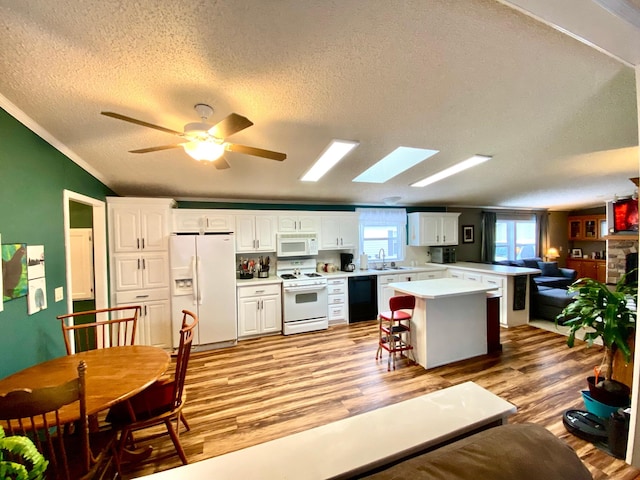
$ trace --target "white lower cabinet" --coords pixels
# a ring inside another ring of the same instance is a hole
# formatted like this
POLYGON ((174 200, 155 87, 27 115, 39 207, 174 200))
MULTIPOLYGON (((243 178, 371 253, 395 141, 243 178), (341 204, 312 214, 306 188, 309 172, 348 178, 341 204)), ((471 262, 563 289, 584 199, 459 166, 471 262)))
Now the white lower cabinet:
POLYGON ((389 302, 390 298, 394 295, 394 289, 388 284, 400 281, 399 275, 393 274, 378 275, 378 312, 389 311, 389 302))
POLYGON ((348 289, 346 277, 341 277, 337 278, 329 278, 327 287, 328 289, 328 320, 330 324, 335 324, 348 323, 348 289))
POLYGON ((116 294, 116 306, 140 305, 141 309, 136 329, 135 343, 141 345, 149 345, 171 350, 172 345, 171 318, 171 312, 168 288, 164 289, 124 292, 120 292, 116 294))
POLYGON ((255 336, 264 334, 282 332, 282 319, 281 288, 280 284, 273 284, 270 285, 239 286, 237 289, 238 307, 238 334, 239 338, 255 336))

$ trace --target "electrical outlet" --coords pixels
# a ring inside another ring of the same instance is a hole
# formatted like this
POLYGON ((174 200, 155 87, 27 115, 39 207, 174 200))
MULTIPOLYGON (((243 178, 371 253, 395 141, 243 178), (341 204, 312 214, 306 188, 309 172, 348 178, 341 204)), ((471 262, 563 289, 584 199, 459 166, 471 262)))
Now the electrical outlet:
POLYGON ((54 289, 55 302, 57 302, 62 301, 64 297, 63 291, 63 287, 58 287, 54 289))

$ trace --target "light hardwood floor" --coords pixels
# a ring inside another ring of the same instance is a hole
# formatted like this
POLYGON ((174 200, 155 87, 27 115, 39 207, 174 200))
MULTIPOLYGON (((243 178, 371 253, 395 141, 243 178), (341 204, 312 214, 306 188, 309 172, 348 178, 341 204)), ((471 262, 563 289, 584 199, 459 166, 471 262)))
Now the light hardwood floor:
MULTIPOLYGON (((584 409, 579 390, 586 388, 586 377, 601 360, 600 347, 587 348, 581 341, 572 350, 566 346, 566 336, 528 326, 501 330, 503 351, 429 370, 402 360, 395 371, 387 372, 385 359, 376 363, 377 322, 369 321, 347 326, 335 326, 326 331, 285 337, 277 336, 241 341, 236 347, 192 354, 187 377, 188 395, 185 411, 192 431, 182 431, 180 436, 190 462, 195 462, 371 410, 466 381, 473 381, 517 406, 518 413, 510 419, 511 423, 534 422, 544 426, 571 445, 578 453, 596 479, 640 479, 640 472, 567 432, 562 423, 562 413, 569 408, 584 409)), ((181 465, 167 435, 147 442, 155 448, 150 458, 142 464, 124 466, 124 478, 133 478, 181 465)))

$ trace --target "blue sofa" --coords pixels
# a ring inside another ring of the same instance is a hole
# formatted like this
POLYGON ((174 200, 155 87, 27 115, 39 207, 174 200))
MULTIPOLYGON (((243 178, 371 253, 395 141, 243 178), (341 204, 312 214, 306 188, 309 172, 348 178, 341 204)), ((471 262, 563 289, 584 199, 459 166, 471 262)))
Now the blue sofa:
MULTIPOLYGON (((564 308, 572 302, 576 293, 570 294, 566 289, 577 279, 577 271, 573 269, 559 268, 556 262, 544 262, 538 257, 512 261, 499 261, 495 264, 541 269, 541 274, 531 277, 530 288, 530 318, 554 321, 564 308)), ((563 324, 567 319, 561 319, 558 323, 563 324)))
POLYGON ((545 262, 539 257, 526 258, 528 259, 498 261, 493 263, 504 265, 540 269, 542 273, 533 277, 534 282, 539 286, 566 289, 577 279, 577 271, 573 269, 558 267, 557 262, 545 262))

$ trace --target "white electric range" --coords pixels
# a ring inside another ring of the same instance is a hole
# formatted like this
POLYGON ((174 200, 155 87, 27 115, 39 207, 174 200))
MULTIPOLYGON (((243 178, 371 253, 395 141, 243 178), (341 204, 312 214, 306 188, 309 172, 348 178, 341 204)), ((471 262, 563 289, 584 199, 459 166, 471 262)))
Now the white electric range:
POLYGON ((316 262, 313 258, 283 259, 278 258, 276 274, 283 280, 282 286, 283 292, 283 331, 284 335, 328 329, 328 312, 327 279, 322 275, 316 272, 316 262))

